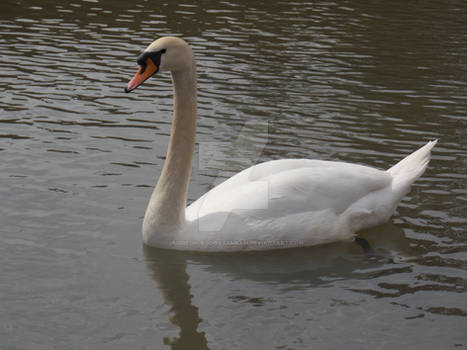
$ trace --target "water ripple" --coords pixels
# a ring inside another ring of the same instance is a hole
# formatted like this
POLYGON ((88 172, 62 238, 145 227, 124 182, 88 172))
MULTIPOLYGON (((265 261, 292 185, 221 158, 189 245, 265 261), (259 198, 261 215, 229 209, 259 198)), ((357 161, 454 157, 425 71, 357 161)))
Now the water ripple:
POLYGON ((173 90, 168 75, 159 75, 132 94, 124 94, 123 87, 135 72, 137 55, 158 35, 183 35, 192 45, 198 61, 199 105, 198 142, 188 200, 192 201, 221 180, 260 160, 305 157, 355 162, 385 169, 430 139, 440 139, 427 171, 400 205, 391 225, 376 229, 366 236, 378 254, 368 257, 351 245, 331 246, 324 255, 318 250, 250 257, 232 257, 227 261, 189 256, 184 261, 192 288, 189 300, 198 303, 203 320, 200 327, 215 348, 289 347, 307 349, 309 344, 331 348, 361 348, 355 335, 368 328, 377 335, 366 337, 369 348, 404 348, 424 340, 413 338, 436 321, 437 328, 426 338, 427 349, 465 345, 459 325, 467 314, 463 298, 466 287, 466 145, 467 83, 464 2, 387 3, 321 1, 315 2, 281 1, 273 2, 224 1, 152 3, 96 0, 67 3, 4 0, 0 5, 0 128, 1 261, 4 273, 0 285, 4 314, 0 337, 7 347, 50 347, 52 336, 54 347, 69 347, 74 340, 82 347, 125 340, 146 339, 149 333, 118 324, 116 313, 127 315, 125 324, 143 324, 158 341, 174 330, 161 306, 169 302, 159 298, 154 303, 154 282, 147 286, 147 272, 141 264, 118 261, 113 255, 141 255, 139 232, 146 202, 165 158, 170 132, 173 90), (405 334, 385 345, 377 342, 392 332, 378 333, 382 329, 405 334), (200 150, 216 145, 215 157, 207 159, 200 150), (262 334, 251 333, 257 324, 271 324, 262 334), (68 326, 80 330, 72 340, 65 330, 68 326), (98 301, 89 295, 118 294, 98 301), (229 320, 221 309, 229 308, 229 320))

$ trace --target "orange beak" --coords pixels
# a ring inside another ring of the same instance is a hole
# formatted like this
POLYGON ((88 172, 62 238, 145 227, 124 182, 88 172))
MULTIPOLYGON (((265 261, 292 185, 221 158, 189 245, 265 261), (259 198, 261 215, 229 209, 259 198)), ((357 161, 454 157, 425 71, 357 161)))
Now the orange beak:
POLYGON ((135 89, 139 86, 145 81, 158 71, 158 68, 150 58, 146 58, 145 65, 141 65, 138 70, 136 74, 134 76, 128 83, 124 90, 125 90, 126 93, 130 92, 135 89))

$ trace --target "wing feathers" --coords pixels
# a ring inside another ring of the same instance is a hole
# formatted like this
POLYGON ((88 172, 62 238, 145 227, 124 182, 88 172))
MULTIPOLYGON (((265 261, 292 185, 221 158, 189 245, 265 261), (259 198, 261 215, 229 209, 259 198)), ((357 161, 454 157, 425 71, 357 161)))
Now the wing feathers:
POLYGON ((260 211, 265 208, 264 215, 275 216, 282 216, 294 213, 325 210, 330 209, 336 213, 340 213, 361 198, 372 192, 390 185, 392 179, 391 175, 386 172, 363 166, 345 163, 309 160, 302 160, 280 160, 263 163, 245 170, 226 181, 210 191, 189 207, 187 211, 196 212, 200 215, 205 215, 215 212, 224 211, 228 212, 254 210, 256 215, 261 215, 260 211))

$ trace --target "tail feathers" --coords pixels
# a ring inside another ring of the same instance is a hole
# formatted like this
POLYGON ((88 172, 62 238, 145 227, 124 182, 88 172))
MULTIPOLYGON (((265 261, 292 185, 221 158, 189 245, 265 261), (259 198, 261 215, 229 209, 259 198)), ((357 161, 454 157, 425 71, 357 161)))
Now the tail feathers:
POLYGON ((438 141, 436 140, 429 142, 418 150, 408 156, 389 169, 387 171, 393 176, 394 180, 393 184, 396 185, 409 187, 415 180, 423 174, 430 160, 431 151, 438 141))

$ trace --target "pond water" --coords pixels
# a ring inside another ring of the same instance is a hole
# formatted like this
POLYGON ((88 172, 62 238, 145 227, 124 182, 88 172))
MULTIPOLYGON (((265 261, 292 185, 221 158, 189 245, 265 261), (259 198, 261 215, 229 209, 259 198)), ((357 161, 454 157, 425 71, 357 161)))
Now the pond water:
POLYGON ((59 1, 3 0, 0 5, 0 289, 0 349, 451 349, 467 347, 466 119, 467 113, 467 3, 463 1, 384 2, 366 1, 267 2, 246 0, 179 2, 76 0, 68 3, 59 1), (164 160, 170 131, 172 94, 169 75, 159 75, 128 96, 122 89, 137 69, 136 58, 151 41, 162 35, 181 35, 193 46, 198 62, 199 102, 198 143, 189 192, 190 202, 227 177, 251 164, 272 159, 301 157, 348 161, 385 169, 431 139, 440 139, 425 175, 418 180, 389 223, 363 233, 376 253, 368 254, 352 242, 319 247, 246 254, 211 255, 148 249, 141 244, 141 224, 146 204, 164 160))

